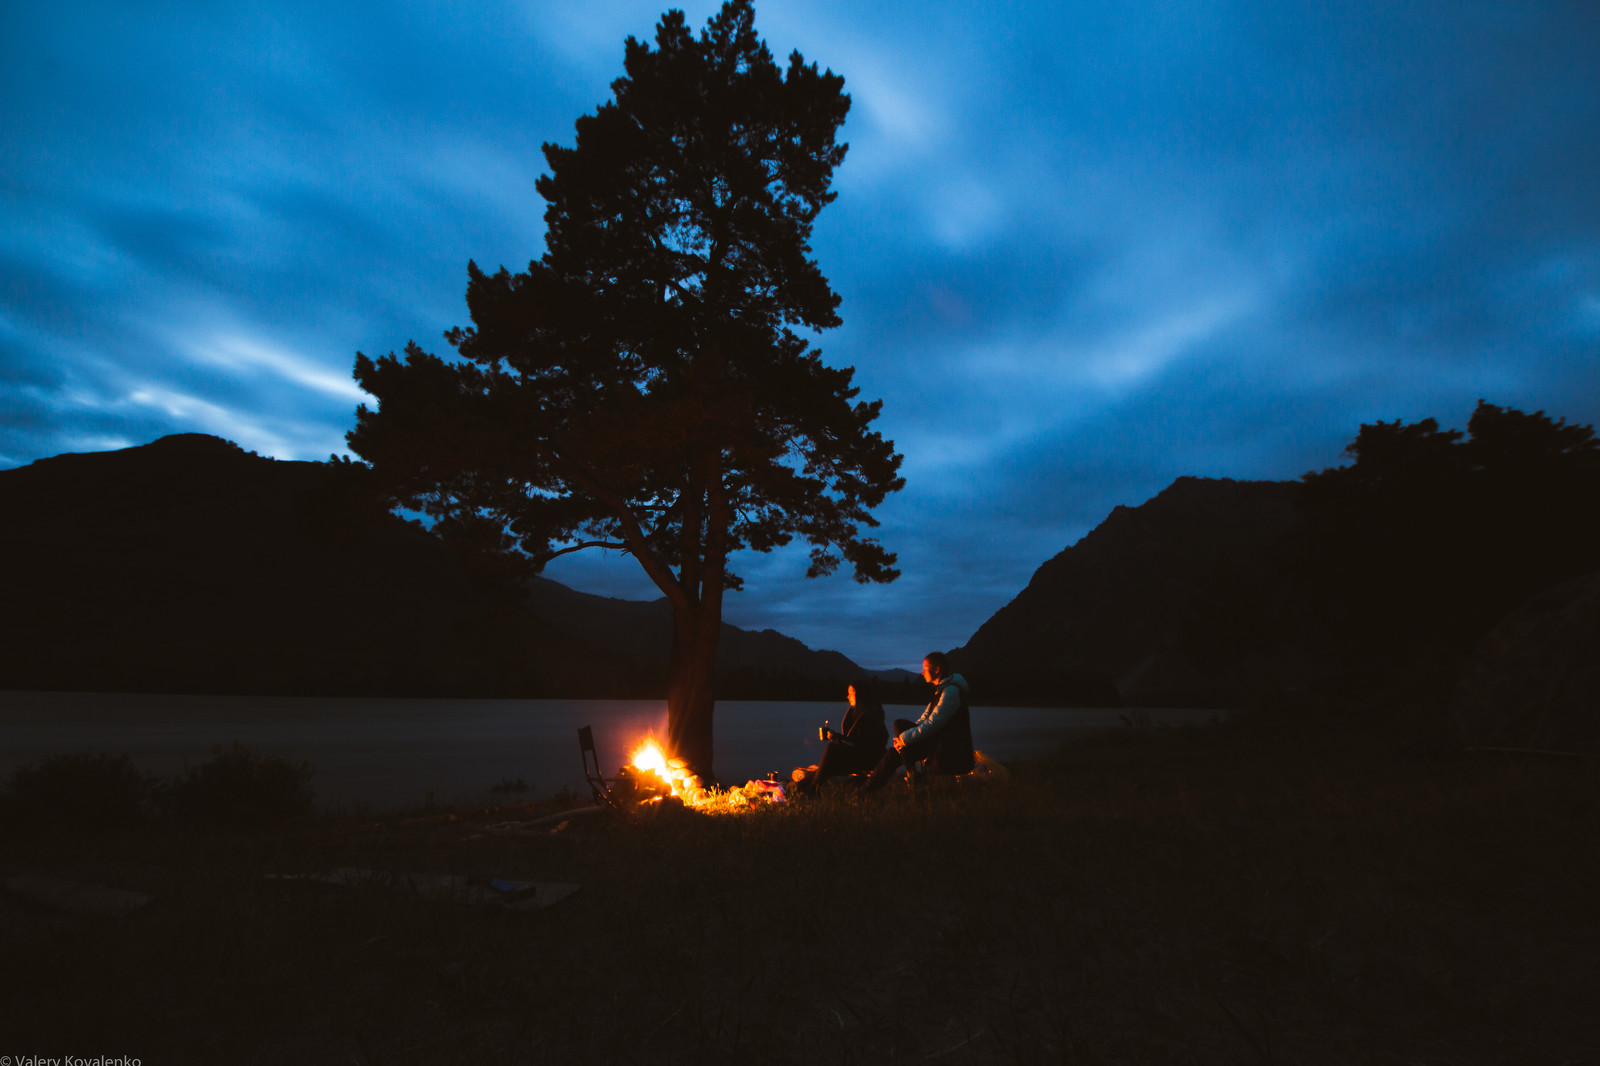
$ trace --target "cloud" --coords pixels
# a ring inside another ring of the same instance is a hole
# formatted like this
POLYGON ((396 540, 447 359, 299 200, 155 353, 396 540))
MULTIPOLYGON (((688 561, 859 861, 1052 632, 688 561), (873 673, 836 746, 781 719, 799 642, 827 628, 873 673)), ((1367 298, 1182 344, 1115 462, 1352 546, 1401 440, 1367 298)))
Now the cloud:
POLYGON ((143 387, 129 393, 121 404, 154 410, 178 425, 192 426, 196 431, 207 432, 233 440, 248 449, 275 457, 293 457, 287 441, 241 412, 202 398, 156 387, 143 387))
POLYGON ((357 386, 348 374, 340 374, 326 369, 301 356, 260 340, 235 334, 225 334, 188 346, 188 353, 192 359, 246 373, 268 372, 295 384, 356 403, 373 402, 373 398, 357 386))

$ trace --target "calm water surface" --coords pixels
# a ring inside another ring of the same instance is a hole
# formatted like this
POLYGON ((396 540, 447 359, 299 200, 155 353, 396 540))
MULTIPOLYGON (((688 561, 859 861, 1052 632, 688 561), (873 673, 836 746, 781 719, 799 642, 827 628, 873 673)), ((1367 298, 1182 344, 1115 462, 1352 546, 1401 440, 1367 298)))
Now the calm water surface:
MULTIPOLYGON (((576 737, 578 727, 592 725, 602 765, 608 774, 625 763, 628 749, 647 733, 665 734, 665 702, 654 700, 496 700, 210 696, 77 693, 0 692, 0 777, 17 766, 57 752, 126 752, 143 771, 167 776, 208 757, 214 745, 239 742, 264 752, 310 762, 318 770, 313 782, 321 801, 337 804, 364 802, 382 806, 420 804, 431 791, 438 802, 482 800, 496 782, 519 779, 542 796, 564 787, 586 791, 576 737)), ((722 701, 716 707, 716 770, 725 782, 737 782, 816 761, 821 752, 815 729, 826 719, 838 723, 846 707, 839 703, 722 701)), ((1054 752, 1062 741, 1098 730, 1125 728, 1120 715, 1143 716, 1153 723, 1176 724, 1209 722, 1219 712, 1182 709, 1135 710, 978 707, 972 711, 975 746, 1003 762, 1054 752)), ((921 708, 890 706, 886 716, 913 718, 921 708)))

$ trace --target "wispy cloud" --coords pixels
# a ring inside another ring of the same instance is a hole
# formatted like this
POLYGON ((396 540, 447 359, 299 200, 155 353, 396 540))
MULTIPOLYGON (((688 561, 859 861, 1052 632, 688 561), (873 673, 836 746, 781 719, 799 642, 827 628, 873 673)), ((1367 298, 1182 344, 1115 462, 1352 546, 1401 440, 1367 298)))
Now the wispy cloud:
POLYGON ((1079 352, 1068 352, 1067 362, 1077 364, 1090 380, 1104 388, 1116 391, 1150 380, 1251 311, 1257 305, 1253 295, 1247 292, 1215 297, 1165 316, 1134 324, 1129 330, 1079 352))
POLYGON ((189 357, 199 362, 220 366, 244 374, 271 374, 300 386, 356 403, 375 402, 371 396, 357 386, 348 372, 338 373, 318 364, 303 356, 286 350, 266 341, 237 334, 222 334, 187 343, 186 350, 189 357))
POLYGON ((156 410, 178 426, 229 438, 251 450, 267 455, 289 457, 287 443, 279 436, 266 430, 248 416, 238 411, 195 396, 157 387, 143 387, 128 393, 124 404, 156 410))

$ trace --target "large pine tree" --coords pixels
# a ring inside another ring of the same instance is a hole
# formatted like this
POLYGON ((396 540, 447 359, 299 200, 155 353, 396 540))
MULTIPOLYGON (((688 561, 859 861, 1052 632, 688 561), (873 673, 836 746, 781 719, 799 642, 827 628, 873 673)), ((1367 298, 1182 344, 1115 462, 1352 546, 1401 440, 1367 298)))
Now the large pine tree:
POLYGON ((829 368, 795 328, 818 331, 839 325, 836 297, 812 256, 809 234, 847 147, 836 139, 850 105, 840 77, 793 54, 782 72, 755 33, 750 0, 728 0, 696 39, 675 10, 658 23, 654 47, 629 37, 613 100, 578 120, 573 148, 545 144, 546 253, 523 273, 486 275, 469 262, 468 309, 474 326, 446 334, 461 358, 441 359, 409 343, 404 358, 356 356, 355 377, 378 401, 378 410, 361 407, 349 445, 377 470, 396 505, 428 513, 438 534, 487 555, 536 569, 558 554, 594 546, 630 552, 672 604, 674 624, 668 699, 670 744, 698 773, 712 777, 713 673, 724 591, 741 587, 727 560, 738 549, 773 550, 799 536, 811 544, 810 577, 828 573, 847 561, 857 581, 893 581, 895 556, 861 531, 876 524, 869 511, 903 484, 894 447, 871 428, 882 402, 859 402, 851 368, 829 368))

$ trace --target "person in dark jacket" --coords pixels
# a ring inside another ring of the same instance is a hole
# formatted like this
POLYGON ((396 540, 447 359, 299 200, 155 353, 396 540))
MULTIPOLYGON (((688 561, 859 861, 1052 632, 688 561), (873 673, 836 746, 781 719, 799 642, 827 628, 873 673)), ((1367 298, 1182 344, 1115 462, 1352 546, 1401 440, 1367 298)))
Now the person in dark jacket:
POLYGON ((899 767, 904 766, 913 783, 919 778, 918 764, 926 774, 958 774, 971 771, 975 765, 968 700, 968 683, 960 674, 948 672, 943 653, 931 652, 923 659, 923 679, 935 686, 933 697, 915 723, 901 719, 895 721, 893 747, 884 753, 860 791, 862 795, 883 787, 899 767))
POLYGON ((814 794, 822 782, 828 778, 868 772, 876 765, 888 740, 883 707, 870 680, 860 679, 851 682, 847 689, 848 708, 838 731, 826 730, 828 742, 815 772, 806 776, 797 786, 801 793, 814 794))

